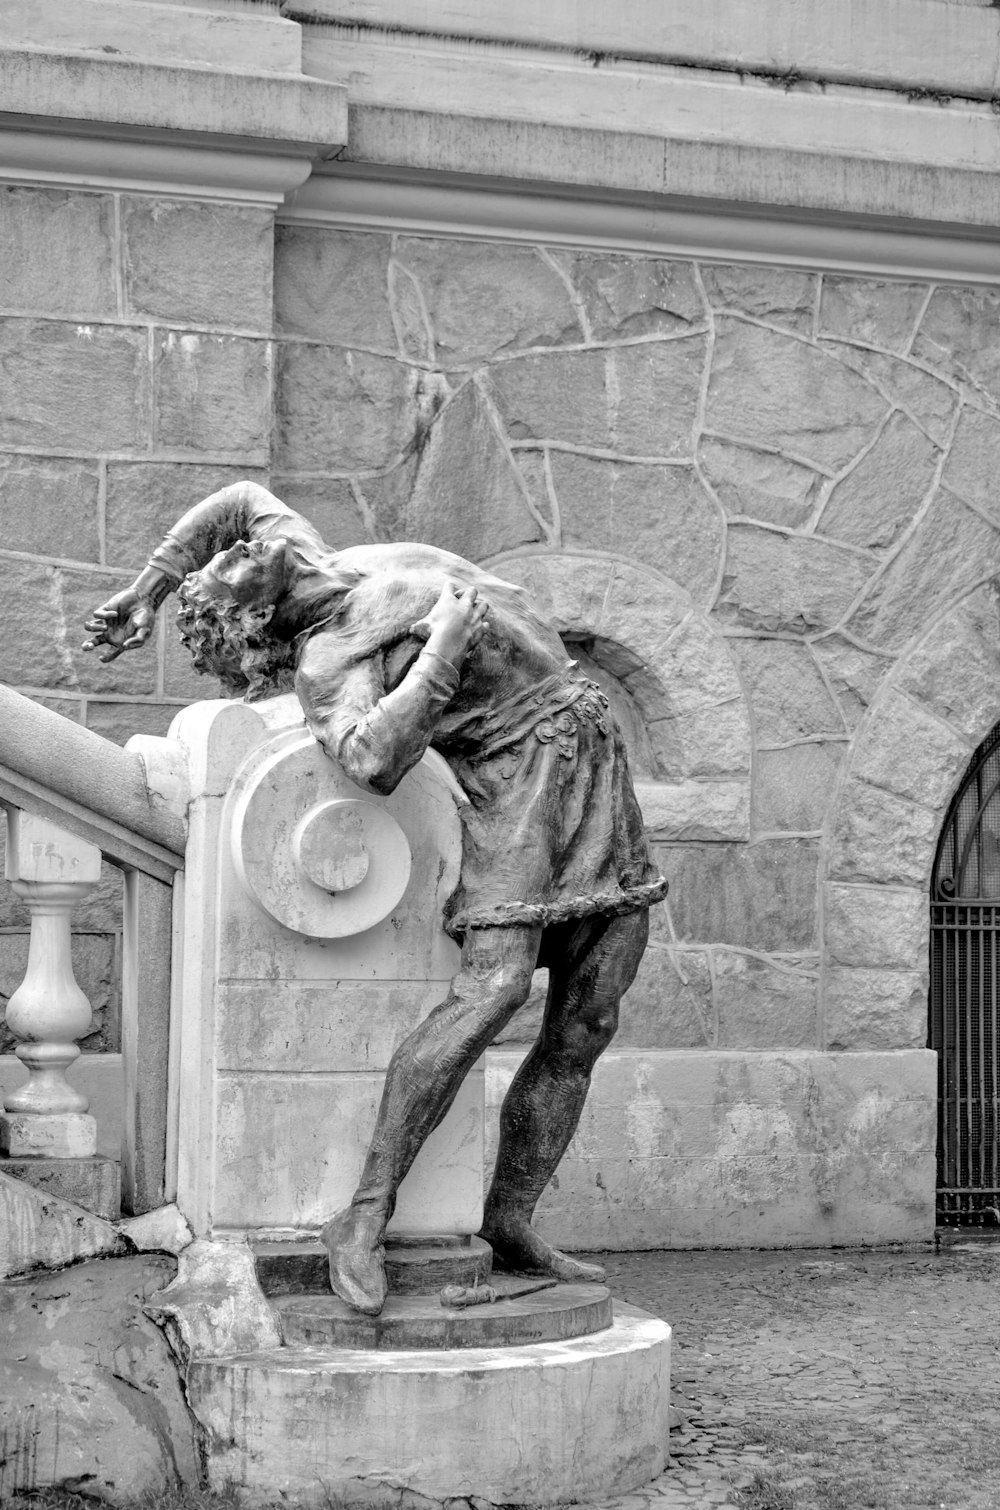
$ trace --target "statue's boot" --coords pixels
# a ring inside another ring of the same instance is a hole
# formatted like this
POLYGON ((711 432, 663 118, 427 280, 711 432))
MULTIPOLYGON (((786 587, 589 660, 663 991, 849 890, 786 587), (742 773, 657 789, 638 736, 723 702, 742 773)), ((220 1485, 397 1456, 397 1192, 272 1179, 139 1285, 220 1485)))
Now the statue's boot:
POLYGON ((385 1272, 383 1239, 384 1217, 352 1205, 337 1213, 327 1222, 320 1234, 320 1240, 329 1253, 329 1277, 332 1290, 353 1309, 367 1315, 379 1315, 384 1305, 388 1288, 385 1272))
POLYGON ((489 1218, 479 1234, 493 1247, 494 1269, 503 1272, 544 1276, 571 1283, 604 1282, 606 1272, 601 1266, 584 1262, 568 1256, 545 1241, 523 1217, 495 1212, 489 1218))

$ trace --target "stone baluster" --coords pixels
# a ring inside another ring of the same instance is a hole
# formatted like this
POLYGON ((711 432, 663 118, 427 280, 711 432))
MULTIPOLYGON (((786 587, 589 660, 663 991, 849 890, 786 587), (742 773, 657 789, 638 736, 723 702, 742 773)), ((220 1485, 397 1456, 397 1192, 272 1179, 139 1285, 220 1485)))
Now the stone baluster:
POLYGON ((91 1029, 91 1006, 74 978, 71 956, 71 915, 75 906, 91 891, 100 878, 101 856, 98 848, 67 833, 51 823, 16 809, 8 809, 6 875, 16 894, 25 900, 30 914, 29 952, 25 979, 9 999, 5 1022, 19 1042, 14 1052, 30 1072, 27 1082, 5 1098, 0 1124, 0 1153, 13 1157, 83 1158, 96 1154, 96 1122, 88 1113, 88 1101, 66 1080, 66 1070, 81 1054, 76 1041, 91 1029))

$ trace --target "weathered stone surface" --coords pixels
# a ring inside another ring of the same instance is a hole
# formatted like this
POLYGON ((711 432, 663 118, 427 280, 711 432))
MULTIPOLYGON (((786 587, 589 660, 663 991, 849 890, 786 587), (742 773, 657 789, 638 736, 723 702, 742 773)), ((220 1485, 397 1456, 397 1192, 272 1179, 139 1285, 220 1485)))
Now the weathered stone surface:
POLYGON ((413 274, 422 292, 442 365, 470 363, 499 352, 526 347, 557 345, 582 339, 582 331, 564 281, 537 250, 506 244, 401 238, 396 249, 396 260, 413 274))
POLYGON ((87 727, 123 746, 133 735, 140 734, 165 737, 172 721, 179 710, 178 703, 107 701, 88 699, 86 721, 87 727))
POLYGON ((39 1190, 81 1207, 92 1214, 108 1221, 117 1221, 120 1214, 120 1163, 108 1157, 97 1154, 84 1158, 8 1157, 0 1158, 0 1173, 30 1185, 39 1190))
POLYGON ((83 622, 95 606, 120 589, 122 580, 97 573, 83 575, 38 564, 7 560, 4 570, 4 593, 0 613, 0 679, 13 686, 151 694, 155 686, 155 665, 150 657, 124 656, 104 667, 81 651, 83 622), (46 608, 44 632, 28 635, 24 625, 37 622, 40 603, 46 608))
POLYGON ((921 706, 903 693, 889 689, 857 740, 852 756, 852 774, 871 785, 933 808, 940 808, 945 805, 973 753, 973 746, 962 736, 926 712, 921 706))
POLYGON ((147 1303, 146 1312, 163 1327, 174 1352, 185 1368, 192 1359, 263 1350, 280 1346, 280 1330, 257 1281, 253 1252, 245 1243, 196 1240, 180 1251, 176 1277, 147 1303))
POLYGON ((754 768, 755 776, 752 813, 754 833, 784 831, 813 832, 822 828, 832 801, 845 752, 845 744, 832 742, 810 742, 773 750, 758 749, 754 768))
POLYGON ((862 347, 836 342, 824 342, 823 347, 852 369, 865 377, 892 402, 904 410, 937 445, 944 445, 949 441, 958 395, 952 386, 912 362, 862 347))
MULTIPOLYGON (((523 586, 529 592, 537 608, 560 634, 572 637, 598 634, 602 630, 606 604, 612 584, 617 581, 617 569, 614 563, 602 558, 539 555, 504 558, 494 566, 499 576, 523 586)), ((636 587, 627 602, 624 589, 616 605, 623 614, 633 607, 640 589, 636 587)), ((685 594, 684 610, 676 613, 677 622, 690 607, 685 594)), ((630 634, 617 638, 627 643, 634 637, 630 634)), ((669 622, 664 626, 663 637, 669 632, 669 622)), ((627 589, 627 577, 621 586, 627 589)))
POLYGON ((285 343, 279 348, 275 466, 289 470, 347 470, 384 467, 396 461, 412 442, 416 430, 422 379, 395 361, 368 353, 310 344, 285 343))
POLYGON ((91 319, 116 315, 113 255, 114 209, 112 196, 52 189, 5 187, 0 191, 0 305, 4 310, 91 319))
POLYGON ((559 251, 553 254, 566 269, 581 299, 592 334, 598 340, 677 332, 705 322, 706 310, 690 263, 652 257, 626 257, 597 253, 567 253, 559 251))
POLYGON ((796 339, 751 324, 722 318, 719 322, 705 417, 705 428, 731 438, 763 443, 837 470, 863 448, 888 409, 885 400, 864 381, 826 353, 796 339))
POLYGON ((418 281, 411 271, 393 260, 389 264, 387 271, 387 283, 391 315, 399 350, 404 357, 431 366, 435 366, 436 354, 434 336, 428 313, 418 281))
POLYGON ((388 304, 387 277, 391 245, 390 237, 383 233, 280 224, 274 232, 274 285, 275 323, 278 331, 336 345, 365 347, 395 353, 397 342, 388 304))
POLYGON ((181 321, 186 325, 222 326, 270 333, 272 313, 272 260, 273 214, 268 210, 148 196, 132 198, 124 195, 121 208, 126 309, 128 314, 181 321))
POLYGON ((467 383, 437 417, 421 450, 415 482, 398 518, 378 521, 390 538, 419 540, 476 560, 543 539, 543 529, 529 508, 521 482, 489 408, 475 382, 467 383))
POLYGON ((634 982, 622 999, 616 1047, 638 1049, 701 1048, 714 1045, 716 1017, 709 957, 706 951, 672 947, 658 937, 647 947, 634 982))
POLYGON ((841 635, 831 634, 811 641, 811 647, 836 695, 841 713, 848 729, 854 729, 877 694, 882 681, 894 664, 892 657, 860 648, 841 635))
POLYGON ((99 560, 98 511, 98 468, 95 462, 14 455, 0 456, 0 501, 4 523, 3 550, 95 562, 99 560))
POLYGON ((848 881, 866 881, 917 887, 927 886, 943 814, 855 779, 848 779, 839 802, 829 872, 832 878, 848 881))
POLYGON ((354 488, 348 480, 336 478, 309 478, 278 474, 272 477, 270 488, 286 503, 313 523, 325 541, 334 549, 344 549, 357 544, 367 543, 372 537, 360 488, 354 488))
POLYGON ((778 455, 706 437, 700 445, 699 459, 703 472, 729 516, 742 517, 794 529, 805 525, 814 512, 821 479, 818 473, 778 455))
POLYGON ((0 319, 0 443, 22 447, 78 449, 91 454, 102 450, 135 451, 148 446, 149 378, 146 331, 114 326, 86 325, 24 319, 0 319))
POLYGON ((932 296, 913 345, 913 355, 952 380, 967 387, 972 398, 983 398, 988 402, 1000 403, 1000 297, 993 290, 967 287, 938 287, 932 296))
POLYGON ((172 1203, 154 1210, 119 1222, 119 1230, 138 1251, 147 1252, 154 1251, 178 1254, 194 1240, 194 1235, 186 1220, 176 1205, 172 1203))
POLYGON ((811 1048, 817 1045, 818 960, 773 961, 759 956, 719 950, 714 955, 715 986, 718 1015, 718 1048, 811 1048))
POLYGON ((603 606, 599 628, 605 639, 628 649, 642 662, 654 667, 660 648, 675 628, 692 610, 691 597, 683 587, 661 571, 619 560, 614 563, 610 586, 603 606))
POLYGON ((657 652, 656 667, 666 690, 669 712, 673 714, 698 710, 743 698, 744 694, 736 660, 732 653, 733 641, 723 639, 713 622, 701 613, 695 612, 688 615, 657 652))
POLYGON ((80 1207, 16 1179, 0 1174, 0 1277, 24 1274, 40 1268, 51 1269, 61 1268, 79 1259, 118 1252, 122 1245, 114 1226, 80 1207))
POLYGON ((183 450, 245 454, 249 464, 265 465, 270 426, 271 364, 268 343, 254 339, 193 332, 166 331, 158 336, 154 373, 154 440, 157 445, 183 450))
POLYGON ((648 727, 658 769, 672 782, 735 776, 749 769, 750 728, 746 703, 740 698, 727 703, 700 710, 694 710, 655 720, 648 727))
MULTIPOLYGON (((716 1245, 772 1246, 929 1240, 934 1228, 934 1153, 936 1134, 936 1055, 922 1049, 885 1052, 827 1053, 793 1050, 616 1051, 614 1045, 598 1062, 581 1124, 584 1137, 574 1141, 539 1206, 537 1224, 551 1241, 571 1247, 649 1247, 700 1248, 716 1245)), ((517 1051, 490 1051, 488 1127, 493 1125, 498 1102, 521 1056, 517 1051)))
POLYGON ((750 836, 750 801, 749 780, 745 777, 741 779, 650 783, 636 780, 636 792, 646 829, 657 838, 676 841, 693 840, 748 840, 750 836))
POLYGON ((762 745, 781 744, 820 734, 842 734, 844 730, 838 711, 808 647, 785 640, 747 638, 735 636, 727 641, 730 652, 741 670, 753 710, 757 742, 762 745))
POLYGON ((932 629, 900 665, 894 686, 925 705, 977 744, 995 724, 997 712, 997 689, 1000 684, 1000 606, 996 582, 987 583, 968 596, 950 613, 935 623, 932 629))
POLYGON ((195 1362, 187 1384, 193 1410, 207 1428, 209 1485, 259 1503, 279 1492, 302 1510, 321 1510, 331 1502, 375 1510, 484 1509, 486 1504, 562 1503, 623 1494, 659 1476, 666 1462, 670 1327, 627 1305, 617 1308, 613 1327, 567 1344, 474 1349, 447 1354, 444 1367, 428 1369, 417 1354, 295 1346, 265 1356, 195 1362))
POLYGON ((701 273, 709 301, 715 310, 738 310, 754 317, 807 334, 812 333, 817 287, 816 275, 779 267, 764 267, 724 264, 702 264, 701 273))
POLYGON ((669 906, 680 943, 722 943, 750 949, 795 953, 815 948, 816 934, 818 843, 809 839, 778 839, 745 846, 720 844, 655 845, 658 863, 670 880, 669 906))
POLYGON ((875 560, 815 538, 788 535, 750 525, 733 524, 729 526, 727 561, 716 612, 722 621, 769 632, 809 633, 836 626, 874 571, 875 560))
POLYGON ((4 1494, 83 1491, 102 1502, 126 1505, 143 1496, 174 1495, 181 1485, 196 1491, 199 1477, 195 1432, 175 1363, 158 1328, 143 1313, 144 1302, 174 1273, 172 1258, 134 1257, 82 1264, 55 1276, 38 1276, 0 1286, 5 1341, 0 1369, 0 1415, 7 1435, 3 1482, 4 1494))
POLYGON ((610 447, 620 453, 642 457, 692 457, 694 452, 695 424, 704 377, 707 338, 698 335, 686 338, 644 343, 609 349, 607 375, 610 447))
POLYGON ((835 966, 826 969, 824 983, 824 1017, 827 1048, 840 1051, 919 1048, 927 1042, 927 978, 925 972, 909 970, 863 969, 835 966))
POLYGON ((167 532, 186 510, 208 495, 243 479, 267 484, 268 474, 260 468, 182 463, 144 462, 109 462, 107 469, 106 498, 106 558, 109 565, 138 571, 167 532))
POLYGON ((612 446, 611 419, 605 385, 608 355, 604 350, 567 353, 540 353, 496 363, 489 370, 488 385, 511 440, 548 440, 606 450, 612 446))
POLYGON ((551 453, 551 470, 559 508, 563 544, 616 552, 628 541, 629 554, 649 563, 660 565, 699 602, 710 602, 719 573, 724 532, 719 510, 692 468, 621 463, 557 451, 551 453))
POLYGON ((855 968, 921 969, 925 964, 928 926, 928 904, 926 895, 918 889, 834 884, 827 886, 825 909, 825 942, 828 956, 834 963, 855 968))
POLYGON ((96 1155, 97 1147, 96 1120, 88 1114, 76 1112, 42 1113, 8 1111, 0 1116, 0 1155, 15 1158, 89 1159, 96 1155))
POLYGON ((1000 421, 973 408, 967 406, 960 416, 951 449, 945 464, 942 480, 955 494, 979 507, 1000 525, 1000 503, 997 498, 996 480, 1000 469, 1000 421))
POLYGON ((1000 533, 943 487, 907 540, 848 621, 848 631, 875 647, 898 651, 911 644, 942 611, 1000 566, 1000 533))
POLYGON ((898 413, 893 416, 872 449, 850 473, 833 488, 818 524, 818 532, 867 549, 884 550, 892 546, 911 522, 934 481, 939 452, 908 418, 898 413))
POLYGON ((838 336, 848 341, 858 341, 901 353, 906 351, 926 295, 926 285, 889 281, 824 275, 820 301, 819 326, 821 334, 838 336))

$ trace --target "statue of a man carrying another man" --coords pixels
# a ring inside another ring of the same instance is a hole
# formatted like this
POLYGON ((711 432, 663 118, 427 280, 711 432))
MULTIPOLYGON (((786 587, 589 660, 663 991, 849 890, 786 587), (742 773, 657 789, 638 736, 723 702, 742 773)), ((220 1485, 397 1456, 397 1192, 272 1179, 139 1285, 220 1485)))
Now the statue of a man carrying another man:
POLYGON ((393 1054, 361 1180, 349 1207, 333 1215, 322 1231, 333 1290, 358 1311, 378 1315, 386 1296, 383 1241, 399 1185, 477 1059, 527 997, 536 965, 548 967, 549 985, 541 1033, 510 1087, 501 1112, 499 1149, 481 1234, 492 1246, 497 1267, 566 1280, 601 1279, 602 1271, 555 1250, 531 1227, 532 1215, 578 1124, 594 1064, 616 1031, 619 1001, 635 975, 648 935, 647 909, 667 892, 647 847, 622 737, 601 690, 579 673, 556 633, 532 608, 522 590, 449 553, 419 544, 373 544, 331 551, 309 523, 260 486, 245 481, 214 494, 183 514, 133 584, 96 609, 86 626, 106 661, 146 643, 165 597, 179 592, 181 631, 198 667, 251 698, 293 682, 309 728, 331 758, 362 788, 388 794, 431 746, 445 757, 465 794, 461 875, 443 924, 462 947, 461 964, 447 997, 393 1054))

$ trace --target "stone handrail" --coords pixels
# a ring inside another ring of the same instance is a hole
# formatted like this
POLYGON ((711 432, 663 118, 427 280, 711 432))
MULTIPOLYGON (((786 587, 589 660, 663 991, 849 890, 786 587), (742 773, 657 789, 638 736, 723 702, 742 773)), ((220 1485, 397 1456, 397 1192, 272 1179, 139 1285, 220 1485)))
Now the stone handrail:
POLYGON ((148 781, 144 759, 0 684, 0 804, 8 812, 7 877, 31 912, 28 967, 24 982, 10 998, 6 1020, 20 1042, 16 1053, 29 1072, 28 1083, 7 1096, 0 1120, 0 1153, 24 1157, 82 1158, 94 1153, 95 1128, 85 1099, 66 1082, 65 1070, 80 1054, 75 1042, 89 1030, 90 1008, 73 977, 69 949, 72 908, 97 884, 102 856, 124 871, 122 994, 123 1141, 121 1171, 124 1210, 137 1214, 162 1204, 169 1194, 167 1084, 174 881, 184 869, 185 824, 148 781))
POLYGON ((184 863, 185 835, 183 821, 149 789, 143 759, 6 686, 0 685, 0 801, 45 818, 98 848, 112 862, 168 883, 184 863))

